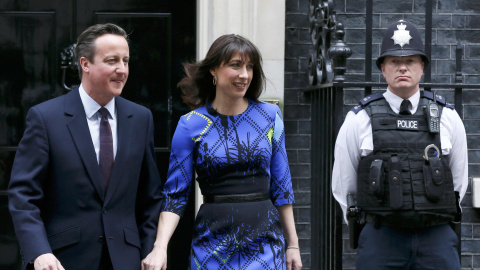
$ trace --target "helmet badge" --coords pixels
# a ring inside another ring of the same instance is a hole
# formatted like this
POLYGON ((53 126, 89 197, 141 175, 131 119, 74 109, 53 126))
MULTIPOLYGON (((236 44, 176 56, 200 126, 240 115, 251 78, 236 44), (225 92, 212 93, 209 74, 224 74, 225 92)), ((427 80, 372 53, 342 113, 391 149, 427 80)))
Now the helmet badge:
POLYGON ((394 31, 394 35, 390 38, 394 40, 394 45, 395 45, 399 44, 402 49, 404 45, 409 44, 409 42, 412 38, 409 33, 411 31, 405 29, 407 25, 403 24, 403 22, 405 21, 401 20, 399 25, 397 25, 397 30, 394 31))

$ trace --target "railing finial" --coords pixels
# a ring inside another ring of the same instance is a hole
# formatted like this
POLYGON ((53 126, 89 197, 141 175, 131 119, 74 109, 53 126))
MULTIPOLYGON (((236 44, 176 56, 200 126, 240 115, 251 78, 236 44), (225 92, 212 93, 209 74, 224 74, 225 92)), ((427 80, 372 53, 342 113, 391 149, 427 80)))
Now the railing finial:
POLYGON ((343 40, 345 33, 343 29, 343 25, 336 20, 336 12, 334 8, 333 0, 310 0, 310 12, 309 16, 310 26, 310 33, 313 47, 313 51, 309 58, 309 67, 308 74, 309 84, 313 86, 330 83, 334 81, 344 80, 343 75, 346 69, 346 60, 351 54, 351 49, 347 46, 343 40), (332 44, 333 39, 337 40, 332 44), (340 78, 336 78, 337 74, 340 78))
POLYGON ((343 40, 345 33, 344 28, 342 23, 337 22, 336 26, 335 35, 335 41, 328 51, 328 55, 333 61, 333 70, 335 75, 334 80, 338 82, 345 80, 344 75, 346 71, 346 62, 347 58, 351 56, 352 52, 351 48, 347 46, 343 40))

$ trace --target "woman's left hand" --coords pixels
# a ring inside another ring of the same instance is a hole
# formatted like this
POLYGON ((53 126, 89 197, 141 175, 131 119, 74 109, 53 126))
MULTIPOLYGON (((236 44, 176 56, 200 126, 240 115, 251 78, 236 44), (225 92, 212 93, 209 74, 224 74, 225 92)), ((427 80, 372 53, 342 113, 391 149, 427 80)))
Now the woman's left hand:
POLYGON ((299 249, 287 249, 286 252, 287 266, 287 270, 298 270, 302 269, 303 265, 302 265, 300 253, 299 249))

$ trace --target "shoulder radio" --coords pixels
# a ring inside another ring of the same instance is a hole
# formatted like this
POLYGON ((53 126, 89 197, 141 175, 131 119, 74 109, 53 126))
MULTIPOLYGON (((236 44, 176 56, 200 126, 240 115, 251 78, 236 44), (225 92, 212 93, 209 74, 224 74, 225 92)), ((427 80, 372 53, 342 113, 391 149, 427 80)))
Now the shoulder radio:
POLYGON ((438 104, 435 102, 429 102, 428 107, 424 107, 429 129, 430 134, 431 133, 439 133, 440 131, 440 125, 439 108, 438 104))

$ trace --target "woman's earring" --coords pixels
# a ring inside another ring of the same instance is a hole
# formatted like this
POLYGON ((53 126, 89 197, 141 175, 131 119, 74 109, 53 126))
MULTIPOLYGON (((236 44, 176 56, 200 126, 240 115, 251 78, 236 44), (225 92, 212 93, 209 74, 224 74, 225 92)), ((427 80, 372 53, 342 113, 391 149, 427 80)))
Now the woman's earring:
POLYGON ((216 76, 213 76, 213 85, 216 85, 217 84, 217 80, 216 76))

